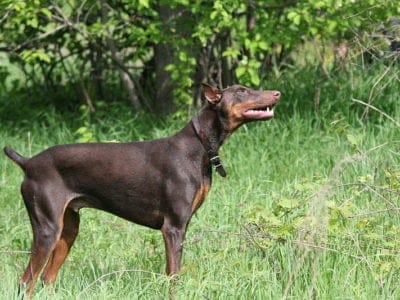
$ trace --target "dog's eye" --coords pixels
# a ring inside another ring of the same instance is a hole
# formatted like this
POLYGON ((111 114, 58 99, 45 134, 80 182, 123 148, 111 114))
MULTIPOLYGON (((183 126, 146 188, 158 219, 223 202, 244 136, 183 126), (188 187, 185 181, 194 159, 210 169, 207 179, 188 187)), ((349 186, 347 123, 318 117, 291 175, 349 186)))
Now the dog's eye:
POLYGON ((243 96, 247 94, 248 92, 248 90, 244 88, 241 88, 237 90, 237 93, 239 96, 243 96))

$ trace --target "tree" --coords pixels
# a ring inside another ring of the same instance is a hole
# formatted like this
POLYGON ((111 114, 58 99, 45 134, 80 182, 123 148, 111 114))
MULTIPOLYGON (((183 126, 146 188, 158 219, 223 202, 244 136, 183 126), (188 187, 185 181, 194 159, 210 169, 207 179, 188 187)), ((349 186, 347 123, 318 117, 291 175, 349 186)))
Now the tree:
POLYGON ((199 89, 201 82, 209 82, 224 86, 237 82, 258 87, 270 74, 272 70, 291 63, 291 52, 308 40, 317 40, 323 43, 337 43, 359 36, 400 13, 399 4, 395 1, 372 0, 360 1, 305 0, 301 1, 255 0, 251 1, 235 0, 195 1, 181 0, 165 1, 92 0, 82 1, 41 0, 25 1, 0 0, 0 51, 4 52, 12 64, 16 65, 24 72, 26 81, 23 85, 52 97, 54 102, 75 99, 75 105, 83 100, 94 111, 97 101, 111 101, 128 100, 135 110, 149 109, 161 114, 169 113, 186 105, 201 104, 199 89))

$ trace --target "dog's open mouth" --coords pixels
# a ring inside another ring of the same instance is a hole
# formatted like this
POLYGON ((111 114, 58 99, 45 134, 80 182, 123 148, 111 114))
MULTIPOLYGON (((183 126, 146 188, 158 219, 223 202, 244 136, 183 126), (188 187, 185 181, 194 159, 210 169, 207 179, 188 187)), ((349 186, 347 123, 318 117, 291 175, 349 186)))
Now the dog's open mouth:
POLYGON ((274 108, 273 110, 274 105, 271 105, 267 106, 262 106, 255 108, 248 109, 246 110, 242 113, 243 117, 247 118, 248 119, 270 119, 274 117, 274 108))

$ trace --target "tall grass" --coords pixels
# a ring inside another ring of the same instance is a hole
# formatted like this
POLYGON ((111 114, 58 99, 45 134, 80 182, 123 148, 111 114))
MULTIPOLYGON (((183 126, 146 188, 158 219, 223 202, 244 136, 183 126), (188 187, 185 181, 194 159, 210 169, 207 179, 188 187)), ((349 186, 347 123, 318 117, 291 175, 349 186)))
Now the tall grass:
MULTIPOLYGON (((396 120, 400 120, 400 113, 395 103, 398 99, 398 90, 394 87, 399 74, 393 69, 373 88, 374 82, 386 69, 379 64, 364 74, 361 67, 338 75, 321 85, 317 100, 313 72, 306 70, 286 74, 273 84, 283 92, 283 99, 276 109, 276 118, 270 122, 249 124, 239 129, 222 148, 221 155, 228 173, 226 180, 215 174, 212 190, 205 203, 192 219, 185 243, 182 274, 177 282, 171 282, 164 274, 164 246, 159 232, 138 226, 101 211, 82 209, 80 234, 54 288, 37 288, 34 299, 156 299, 172 297, 179 299, 280 299, 284 298, 305 299, 396 299, 400 297, 398 281, 400 266, 400 127, 377 111, 370 111, 365 115, 365 106, 351 99, 359 99, 385 112, 396 120)), ((26 106, 16 112, 17 118, 11 117, 12 107, 4 105, 0 107, 0 115, 5 118, 0 127, 0 140, 29 156, 53 144, 90 140, 115 141, 139 140, 170 135, 183 125, 184 121, 158 120, 151 116, 134 114, 120 106, 106 107, 93 117, 83 111, 76 115, 26 106)), ((0 287, 3 299, 16 299, 18 278, 27 264, 31 235, 29 221, 19 193, 22 172, 4 156, 0 156, 0 238, 0 262, 3 278, 0 287)))

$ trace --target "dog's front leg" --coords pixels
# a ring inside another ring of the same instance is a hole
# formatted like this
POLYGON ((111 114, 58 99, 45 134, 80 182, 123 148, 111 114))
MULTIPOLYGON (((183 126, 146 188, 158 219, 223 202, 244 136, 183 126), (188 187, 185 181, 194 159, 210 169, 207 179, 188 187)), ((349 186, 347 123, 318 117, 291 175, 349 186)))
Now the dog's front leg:
POLYGON ((187 223, 180 226, 172 225, 169 221, 165 221, 161 229, 165 244, 167 265, 166 263, 166 271, 167 275, 173 275, 179 273, 183 247, 183 241, 185 236, 186 228, 187 223))

